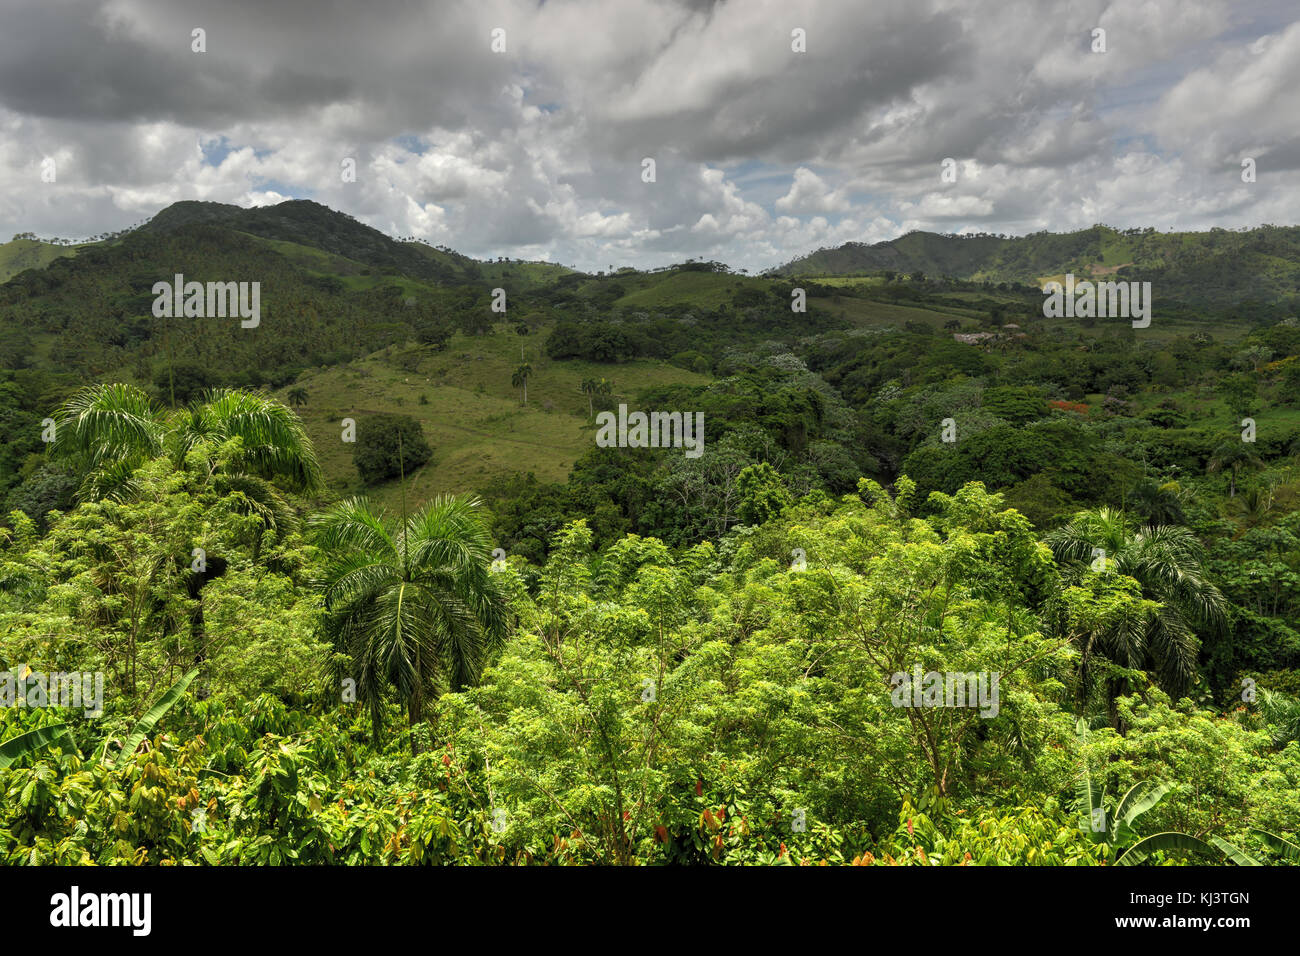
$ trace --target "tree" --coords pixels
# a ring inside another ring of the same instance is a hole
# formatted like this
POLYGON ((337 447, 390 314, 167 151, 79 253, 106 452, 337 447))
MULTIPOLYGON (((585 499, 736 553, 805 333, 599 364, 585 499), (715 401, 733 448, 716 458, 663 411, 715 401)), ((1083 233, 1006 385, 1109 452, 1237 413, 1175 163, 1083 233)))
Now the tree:
POLYGON ((1182 490, 1176 482, 1169 482, 1158 485, 1152 481, 1143 481, 1135 487, 1128 500, 1128 505, 1145 519, 1145 523, 1151 525, 1186 524, 1186 518, 1182 505, 1182 490))
POLYGON ((603 377, 598 379, 590 378, 582 380, 579 390, 588 397, 589 405, 589 417, 594 417, 593 395, 609 395, 612 390, 612 384, 603 377))
POLYGON ((1105 847, 1107 856, 1114 856, 1118 865, 1138 865, 1157 852, 1194 853, 1214 858, 1220 855, 1214 847, 1187 833, 1167 831, 1142 837, 1136 829, 1139 818, 1158 805, 1170 790, 1169 785, 1144 781, 1136 784, 1112 807, 1104 791, 1096 786, 1085 768, 1075 806, 1080 815, 1080 829, 1091 834, 1093 841, 1105 847))
POLYGON ((178 363, 158 371, 154 378, 155 386, 168 393, 176 404, 183 405, 201 397, 202 393, 217 384, 217 380, 207 367, 191 363, 178 363))
POLYGON ((425 439, 420 422, 411 416, 381 413, 363 419, 358 428, 352 459, 363 481, 368 484, 374 484, 409 472, 428 462, 432 456, 432 450, 425 439))
MULTIPOLYGON (((150 479, 152 465, 168 464, 194 492, 207 487, 229 503, 229 510, 252 519, 278 539, 298 524, 298 517, 279 489, 311 495, 324 485, 314 449, 296 413, 265 395, 233 389, 214 389, 205 394, 205 400, 166 415, 158 411, 146 394, 130 385, 112 385, 84 388, 57 412, 54 453, 69 455, 82 480, 77 494, 83 503, 127 503, 156 496, 150 479)), ((207 642, 202 588, 226 567, 226 559, 208 551, 205 544, 206 571, 188 576, 189 624, 195 664, 207 660, 207 642)), ((130 685, 135 685, 135 650, 138 626, 130 631, 131 658, 130 685)), ((253 532, 252 557, 261 554, 263 534, 253 532)), ((170 548, 168 565, 190 549, 170 548)), ((153 572, 137 574, 143 582, 158 576, 153 572)))
POLYGON ((1251 414, 1257 403, 1257 382, 1253 375, 1238 373, 1225 376, 1220 380, 1218 388, 1233 415, 1239 418, 1251 414))
MULTIPOLYGON (((1134 784, 1117 803, 1113 803, 1099 782, 1094 779, 1088 768, 1087 753, 1090 731, 1086 721, 1080 718, 1076 723, 1076 734, 1084 754, 1084 766, 1078 782, 1074 809, 1079 815, 1080 828, 1102 851, 1102 857, 1114 858, 1116 865, 1141 865, 1156 853, 1196 854, 1216 860, 1224 856, 1237 865, 1261 865, 1260 861, 1218 836, 1210 835, 1207 842, 1189 833, 1169 830, 1142 837, 1137 828, 1138 820, 1159 805, 1174 788, 1169 783, 1141 780, 1134 784)), ((1272 833, 1255 830, 1254 835, 1285 858, 1295 860, 1296 848, 1272 833)))
POLYGON ((1228 441, 1217 447, 1207 464, 1207 473, 1214 474, 1227 471, 1229 478, 1229 497, 1234 499, 1239 475, 1246 469, 1255 470, 1264 467, 1264 463, 1248 443, 1240 441, 1228 441))
POLYGON ((526 362, 516 368, 512 376, 512 386, 518 388, 522 388, 523 392, 523 404, 527 405, 527 381, 532 372, 531 365, 526 362))
POLYGON ((256 479, 263 482, 278 481, 297 493, 314 493, 324 485, 315 451, 298 417, 283 404, 261 394, 228 388, 208 390, 203 400, 170 414, 162 413, 144 392, 132 385, 114 384, 85 387, 58 410, 52 453, 70 458, 82 480, 78 496, 83 500, 131 495, 133 471, 149 458, 166 454, 176 466, 207 480, 218 474, 228 479, 256 479))
POLYGON ((435 351, 441 350, 450 339, 455 330, 451 322, 442 314, 429 307, 420 308, 410 321, 415 340, 435 351))
POLYGON ((1046 398, 1037 387, 998 386, 986 389, 982 397, 982 406, 988 413, 1016 425, 1023 425, 1046 416, 1048 409, 1046 398))
MULTIPOLYGON (((477 498, 440 496, 409 517, 398 523, 364 499, 347 499, 313 523, 325 564, 315 584, 324 599, 326 631, 339 651, 348 656, 360 703, 368 705, 376 738, 381 735, 383 698, 390 688, 406 707, 411 730, 424 719, 424 701, 448 689, 459 690, 476 683, 490 658, 504 640, 507 619, 504 598, 489 570, 491 555, 490 541, 477 498)), ((412 753, 419 751, 415 735, 411 737, 412 753)))
MULTIPOLYGON (((1044 539, 1063 568, 1067 584, 1086 583, 1090 568, 1097 573, 1127 576, 1135 581, 1148 604, 1096 623, 1095 627, 1077 636, 1082 655, 1082 681, 1086 688, 1093 656, 1099 655, 1120 668, 1152 670, 1159 684, 1176 698, 1187 692, 1194 680, 1199 649, 1196 628, 1220 629, 1224 626, 1227 602, 1203 570, 1203 548, 1188 528, 1163 525, 1146 526, 1137 531, 1123 513, 1107 508, 1078 513, 1067 525, 1048 534, 1044 539)), ((1117 719, 1113 704, 1124 678, 1113 676, 1107 679, 1112 722, 1117 719)))
POLYGON ((300 386, 296 386, 287 393, 288 400, 291 407, 300 407, 306 405, 309 397, 306 389, 300 386))
POLYGON ((1295 698, 1261 688, 1259 694, 1260 712, 1269 727, 1273 746, 1280 750, 1292 741, 1300 741, 1300 698, 1295 698))
POLYGON ((737 477, 736 482, 740 498, 737 515, 744 524, 753 525, 762 524, 780 514, 791 502, 791 497, 784 484, 779 473, 766 461, 744 468, 737 477))

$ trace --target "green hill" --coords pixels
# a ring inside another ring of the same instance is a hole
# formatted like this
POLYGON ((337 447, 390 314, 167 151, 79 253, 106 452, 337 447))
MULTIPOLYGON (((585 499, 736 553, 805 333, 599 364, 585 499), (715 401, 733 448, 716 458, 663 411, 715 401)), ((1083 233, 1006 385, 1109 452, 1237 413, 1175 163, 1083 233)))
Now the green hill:
POLYGON ((272 206, 245 209, 227 204, 188 201, 173 204, 144 226, 140 231, 164 234, 197 226, 220 227, 267 239, 290 242, 354 260, 382 272, 443 281, 465 281, 473 270, 475 260, 454 254, 444 254, 416 243, 399 241, 342 213, 308 200, 291 200, 272 206))
POLYGON ((983 235, 957 236, 914 231, 895 240, 873 244, 851 243, 832 249, 822 249, 773 269, 771 275, 790 277, 862 275, 885 272, 1036 285, 1046 279, 1067 273, 1096 277, 1112 275, 1131 281, 1149 281, 1168 300, 1228 305, 1250 300, 1296 302, 1300 299, 1300 227, 1263 226, 1245 231, 1214 229, 1207 232, 1163 233, 1151 229, 1117 230, 1101 225, 1067 234, 1038 233, 1020 237, 983 235))
POLYGON ((57 245, 32 239, 16 239, 7 243, 0 243, 0 283, 6 282, 15 275, 29 269, 42 269, 57 259, 76 255, 78 247, 57 245))

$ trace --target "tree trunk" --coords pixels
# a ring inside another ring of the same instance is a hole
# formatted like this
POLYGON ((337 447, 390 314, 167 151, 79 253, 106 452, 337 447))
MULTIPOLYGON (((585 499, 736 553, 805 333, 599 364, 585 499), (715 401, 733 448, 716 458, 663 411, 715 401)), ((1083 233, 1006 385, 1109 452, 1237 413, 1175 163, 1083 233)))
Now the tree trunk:
POLYGON ((422 696, 424 684, 424 678, 419 645, 417 643, 415 664, 416 674, 416 683, 415 690, 408 702, 408 723, 412 756, 416 756, 420 752, 415 732, 416 728, 422 721, 422 696))
POLYGON ((412 756, 418 755, 420 751, 415 732, 416 727, 422 722, 422 703, 419 692, 408 701, 408 721, 410 733, 410 744, 412 756))

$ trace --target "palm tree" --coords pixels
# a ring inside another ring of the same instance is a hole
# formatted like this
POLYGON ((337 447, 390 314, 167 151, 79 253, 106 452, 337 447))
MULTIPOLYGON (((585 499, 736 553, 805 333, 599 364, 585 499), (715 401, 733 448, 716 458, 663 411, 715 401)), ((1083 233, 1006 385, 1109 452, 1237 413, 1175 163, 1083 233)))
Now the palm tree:
POLYGON ((1247 443, 1239 441, 1229 441, 1219 446, 1212 455, 1207 465, 1207 470, 1211 475, 1223 471, 1228 472, 1230 480, 1230 498, 1234 498, 1238 477, 1242 470, 1263 468, 1264 464, 1247 443))
POLYGON ((1231 511, 1240 513, 1242 518, 1247 525, 1253 527, 1264 523, 1273 510, 1275 503, 1275 490, 1273 486, 1262 488, 1255 485, 1243 491, 1243 497, 1240 502, 1234 502, 1230 507, 1231 511))
MULTIPOLYGON (((56 413, 53 453, 69 456, 82 479, 77 495, 83 501, 104 498, 131 499, 140 492, 133 475, 148 459, 166 455, 177 467, 226 498, 234 498, 241 513, 255 517, 278 536, 297 525, 297 515, 276 485, 308 495, 323 488, 321 471, 311 442, 295 412, 267 396, 235 389, 214 389, 189 407, 164 414, 143 391, 128 384, 91 386, 80 391, 56 413)), ((192 613, 190 627, 198 665, 207 659, 202 589, 209 579, 207 572, 187 578, 188 595, 197 602, 192 613)), ((260 554, 263 538, 258 534, 253 541, 254 558, 260 554)), ((207 556, 213 569, 225 566, 218 555, 207 556)))
POLYGON ((122 496, 128 489, 131 473, 148 458, 162 454, 167 431, 165 415, 147 394, 134 386, 123 384, 91 385, 80 390, 56 412, 54 440, 49 446, 51 453, 68 459, 82 480, 77 496, 83 500, 122 496))
POLYGON ((285 406, 265 395, 231 388, 220 388, 207 391, 203 399, 174 414, 170 420, 169 449, 179 467, 201 446, 207 446, 201 460, 210 472, 217 470, 279 481, 291 490, 303 493, 319 490, 323 483, 320 468, 311 442, 299 418, 285 406), (216 454, 219 447, 222 451, 219 461, 216 454))
POLYGON ((1283 694, 1269 691, 1261 688, 1259 700, 1260 704, 1260 712, 1268 726, 1273 745, 1280 750, 1292 741, 1300 740, 1300 700, 1283 694))
POLYGON ((532 373, 531 365, 526 362, 517 367, 512 376, 512 385, 515 387, 521 387, 523 391, 523 404, 526 405, 527 401, 527 382, 528 378, 532 373))
POLYGON ((594 417, 593 395, 609 395, 612 390, 612 384, 603 378, 597 379, 583 379, 578 389, 589 398, 589 417, 594 417))
POLYGON ((1135 488, 1127 500, 1127 507, 1144 517, 1144 523, 1151 525, 1181 525, 1186 523, 1186 517, 1182 505, 1182 490, 1175 481, 1158 485, 1152 481, 1144 481, 1135 488))
MULTIPOLYGON (((491 543, 476 498, 440 496, 403 521, 392 521, 365 499, 347 499, 313 522, 325 564, 315 583, 324 598, 326 630, 337 648, 350 659, 357 682, 358 699, 368 704, 376 738, 381 734, 384 694, 391 687, 406 706, 411 729, 423 720, 424 701, 446 689, 459 689, 477 682, 488 659, 504 640, 506 625, 505 602, 494 575, 490 573, 491 543)), ((412 752, 418 748, 413 734, 412 752)))
POLYGON ((291 407, 298 407, 306 405, 309 397, 307 390, 301 386, 297 386, 287 392, 287 398, 291 407))
MULTIPOLYGON (((1175 698, 1182 696, 1194 680, 1199 645, 1195 628, 1221 628, 1225 621, 1226 600, 1204 574, 1202 545, 1188 528, 1151 524, 1137 530, 1123 513, 1107 508, 1077 513, 1067 525, 1049 533, 1044 539, 1063 568, 1066 582, 1080 581, 1097 554, 1104 554, 1105 569, 1136 580, 1144 598, 1159 603, 1153 611, 1081 637, 1081 686, 1087 689, 1092 655, 1099 654, 1123 668, 1153 670, 1159 684, 1175 698)), ((1111 679, 1107 688, 1112 724, 1117 723, 1114 701, 1121 689, 1121 679, 1111 679)))
POLYGON ((231 481, 239 478, 247 488, 261 487, 276 480, 294 492, 313 493, 324 485, 313 446, 296 414, 268 396, 236 389, 214 389, 186 408, 166 414, 144 392, 132 385, 114 384, 85 387, 59 409, 55 418, 55 438, 50 451, 70 458, 82 479, 78 495, 83 500, 130 497, 134 490, 130 476, 146 459, 167 453, 177 467, 209 480, 218 474, 231 481))

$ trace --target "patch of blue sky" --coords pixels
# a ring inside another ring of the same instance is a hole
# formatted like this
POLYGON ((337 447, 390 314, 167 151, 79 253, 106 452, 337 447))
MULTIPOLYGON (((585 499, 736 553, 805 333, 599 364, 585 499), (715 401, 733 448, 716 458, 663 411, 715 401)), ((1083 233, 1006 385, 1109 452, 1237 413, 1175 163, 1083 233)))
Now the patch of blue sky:
POLYGON ((219 167, 235 148, 225 135, 208 138, 200 141, 203 165, 219 167))
POLYGON ((406 151, 418 155, 422 155, 431 148, 430 144, 427 139, 421 136, 412 134, 405 134, 399 136, 393 137, 392 142, 406 151))

